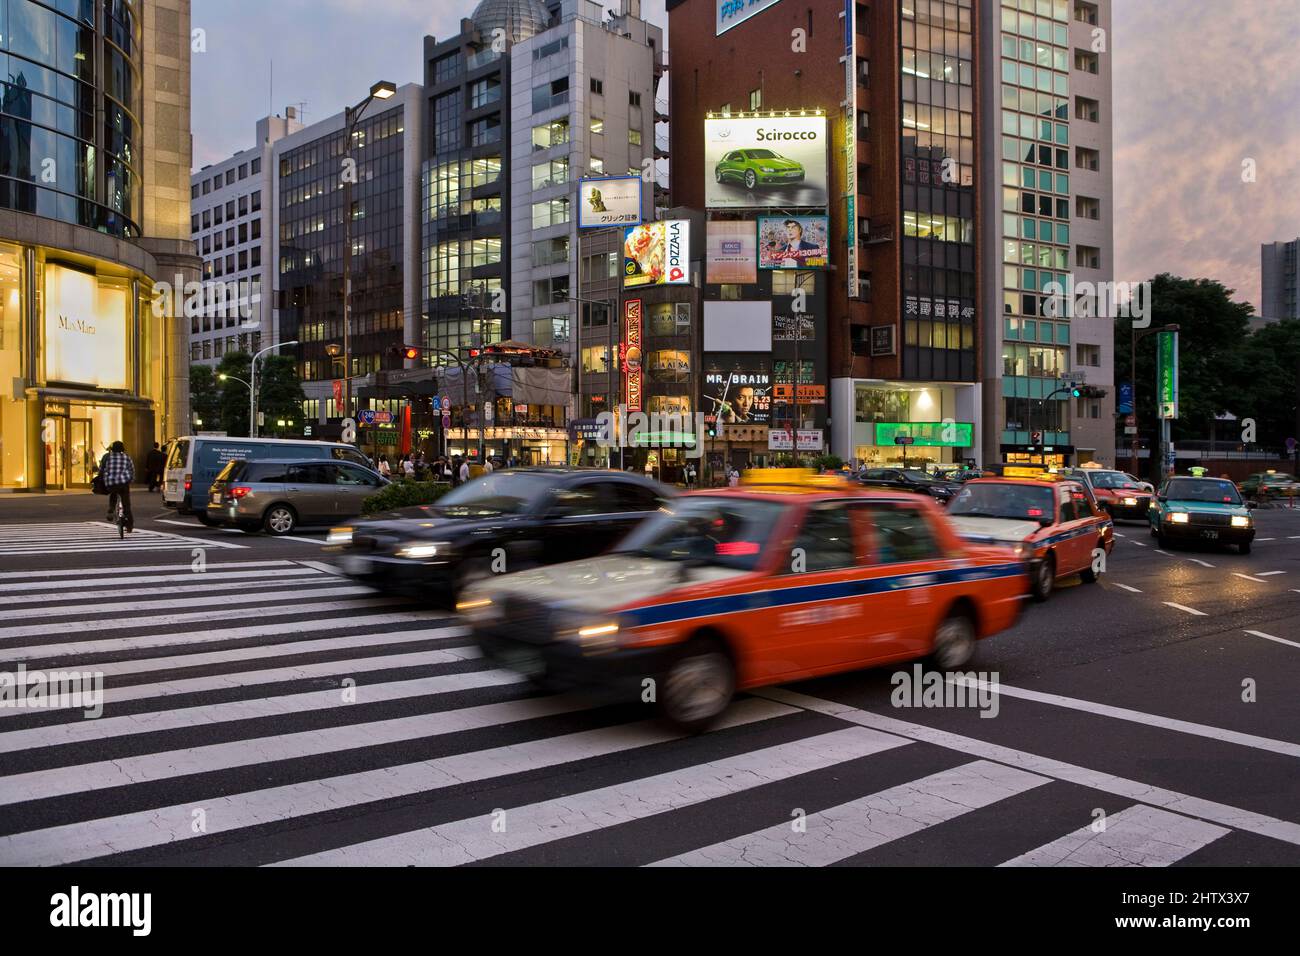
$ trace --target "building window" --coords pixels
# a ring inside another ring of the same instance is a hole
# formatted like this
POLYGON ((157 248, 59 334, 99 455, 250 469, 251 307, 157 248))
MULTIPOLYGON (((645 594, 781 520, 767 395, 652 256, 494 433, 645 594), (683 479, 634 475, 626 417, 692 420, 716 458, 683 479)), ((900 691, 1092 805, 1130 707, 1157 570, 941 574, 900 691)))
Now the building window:
POLYGON ((546 149, 569 143, 569 122, 567 118, 562 118, 532 127, 532 142, 534 151, 546 149))
POLYGON ((590 89, 593 94, 603 95, 603 81, 595 78, 591 78, 590 83, 590 89))
POLYGON ((1098 54, 1092 52, 1076 49, 1074 52, 1074 67, 1076 71, 1087 72, 1093 74, 1097 74, 1099 70, 1098 54))
POLYGON ((563 275, 534 281, 534 306, 541 307, 558 303, 567 302, 569 290, 569 275, 563 275))
POLYGON ((534 165, 532 169, 532 184, 534 189, 538 189, 565 184, 569 178, 569 160, 567 156, 534 165))
POLYGON ((1088 98, 1080 96, 1075 96, 1075 110, 1074 115, 1076 119, 1092 122, 1099 122, 1099 118, 1100 110, 1098 101, 1088 98))
POLYGON ((469 141, 471 146, 478 146, 500 141, 500 132, 501 122, 500 117, 494 115, 474 121, 469 124, 469 141))
POLYGON ((605 172, 605 165, 603 159, 593 156, 589 158, 589 168, 591 172, 602 176, 605 172))
POLYGON ((762 105, 762 89, 755 89, 750 91, 749 96, 749 110, 754 111, 761 109, 762 105))
POLYGON ((629 94, 629 105, 637 107, 641 106, 641 96, 640 92, 631 91, 629 94))
POLYGON ((243 195, 238 202, 238 212, 240 216, 248 215, 249 209, 249 197, 243 195))
POLYGON ((250 169, 252 175, 258 175, 261 171, 261 158, 256 158, 251 161, 250 169))
POLYGON ((1080 245, 1076 247, 1076 266, 1079 268, 1084 268, 1096 270, 1101 268, 1100 257, 1100 250, 1095 247, 1080 245))
POLYGON ((568 37, 564 37, 546 44, 538 48, 533 51, 533 59, 536 61, 547 58, 560 52, 568 47, 568 37))
POLYGON ((593 134, 603 134, 604 129, 603 122, 603 118, 594 116, 590 118, 589 127, 589 131, 593 134))
POLYGON ((1076 148, 1076 167, 1086 170, 1093 171, 1099 171, 1100 162, 1099 151, 1081 146, 1076 148))
POLYGON ((534 268, 542 268, 566 262, 569 255, 569 238, 565 236, 533 242, 532 260, 534 268))
POLYGON ((1087 2, 1083 0, 1076 0, 1075 5, 1075 18, 1079 21, 1094 26, 1098 25, 1099 19, 1098 8, 1095 4, 1087 2))
MULTIPOLYGON (((470 109, 476 109, 497 102, 501 99, 501 82, 499 76, 491 76, 477 81, 471 86, 470 95, 470 109)), ((455 96, 454 92, 448 96, 455 96)))
POLYGON ((562 224, 569 222, 569 200, 566 196, 534 203, 532 207, 532 228, 537 229, 562 224))
POLYGON ((568 103, 569 77, 562 77, 548 83, 534 88, 532 92, 532 102, 533 112, 537 112, 568 103))
POLYGON ((628 133, 628 141, 630 145, 637 146, 642 146, 642 134, 640 130, 630 129, 628 133))

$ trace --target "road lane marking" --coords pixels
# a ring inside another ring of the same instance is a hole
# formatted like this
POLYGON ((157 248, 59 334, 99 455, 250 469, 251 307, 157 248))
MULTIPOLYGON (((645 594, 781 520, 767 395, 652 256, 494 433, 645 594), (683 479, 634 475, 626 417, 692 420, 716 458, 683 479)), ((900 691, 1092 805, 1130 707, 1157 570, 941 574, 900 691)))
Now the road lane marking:
POLYGON ((1274 576, 1288 573, 1285 571, 1269 571, 1267 572, 1257 572, 1258 577, 1262 577, 1274 576))
POLYGON ((1147 544, 1136 540, 1132 540, 1128 542, 1140 547, 1147 547, 1147 544))
MULTIPOLYGON (((269 590, 258 590, 248 594, 248 585, 244 585, 244 594, 212 594, 200 593, 198 587, 181 592, 187 596, 162 598, 156 600, 102 601, 92 604, 78 604, 59 607, 23 607, 0 610, 0 621, 19 620, 39 615, 44 627, 50 618, 102 614, 125 614, 135 612, 152 612, 178 608, 199 608, 213 606, 255 605, 264 602, 283 602, 286 598, 283 586, 269 590)), ((333 578, 322 581, 312 578, 313 584, 322 584, 307 591, 294 591, 294 599, 304 596, 314 598, 374 595, 373 589, 356 586, 341 586, 333 578)), ((280 608, 245 608, 235 614, 277 612, 280 608)), ((88 622, 88 629, 100 629, 100 621, 88 622)), ((228 590, 232 585, 213 586, 213 590, 228 590)), ((0 635, 10 634, 15 628, 0 629, 0 635)))
POLYGON ((1233 572, 1233 575, 1243 579, 1249 580, 1256 583, 1266 583, 1261 578, 1249 575, 1239 572, 1233 572))
MULTIPOLYGON (((177 572, 186 566, 188 560, 182 558, 176 562, 164 565, 132 565, 103 568, 86 568, 33 571, 0 572, 0 580, 22 579, 24 583, 16 586, 25 588, 31 579, 93 576, 97 578, 112 575, 160 572, 177 572)), ((272 560, 247 562, 238 561, 213 563, 207 566, 215 570, 266 568, 294 568, 299 563, 288 560, 272 560)), ((210 572, 191 571, 186 577, 210 572)), ((8 589, 9 585, 0 585, 0 588, 8 589)))
POLYGON ((1300 743, 1264 737, 1212 726, 1086 700, 972 679, 953 674, 947 678, 948 682, 995 693, 1005 696, 1097 715, 1232 744, 1300 759, 1300 743))
POLYGON ((1197 616, 1207 616, 1206 613, 1189 607, 1184 605, 1172 602, 1162 602, 1166 605, 1171 607, 1188 613, 1197 616))
POLYGON ((1300 846, 1300 824, 1115 775, 914 723, 780 688, 770 687, 749 691, 753 696, 786 704, 981 758, 1005 764, 1055 779, 1088 787, 1146 804, 1300 846))
POLYGON ((1114 585, 1118 588, 1122 588, 1126 591, 1130 591, 1134 594, 1141 594, 1142 592, 1136 588, 1125 584, 1121 584, 1117 581, 1111 581, 1110 583, 1114 585))
MULTIPOLYGON (((438 790, 630 751, 681 739, 684 735, 664 727, 660 720, 656 719, 522 742, 494 748, 230 795, 211 795, 174 805, 56 826, 0 838, 0 858, 9 866, 66 864, 148 847, 175 844, 194 837, 193 809, 202 806, 207 812, 207 834, 224 833, 328 811, 351 808, 417 794, 432 794, 438 790)), ((796 707, 752 698, 737 702, 713 727, 710 733, 800 713, 796 707)))
POLYGON ((422 866, 457 866, 545 844, 737 794, 910 744, 907 739, 860 727, 850 727, 813 737, 773 746, 614 785, 505 810, 509 825, 497 833, 481 815, 281 861, 277 866, 389 866, 411 864, 422 866))
MULTIPOLYGON (((227 572, 213 571, 116 577, 107 578, 97 583, 114 585, 114 590, 94 593, 128 595, 137 593, 133 590, 121 588, 122 585, 148 584, 165 586, 140 589, 140 593, 182 593, 187 589, 212 590, 218 586, 210 583, 235 579, 240 586, 249 586, 250 582, 264 583, 266 587, 280 586, 281 582, 273 579, 289 578, 316 581, 326 580, 312 575, 317 569, 288 568, 283 570, 265 568, 254 577, 244 572, 227 572), (178 588, 169 587, 174 582, 191 582, 178 588)), ((0 584, 0 603, 20 603, 61 599, 81 582, 47 580, 22 583, 0 584)), ((98 578, 99 570, 82 572, 85 576, 98 578)), ((85 597, 87 592, 74 592, 77 598, 85 597)))
POLYGON ((1231 832, 1223 827, 1161 809, 1138 805, 1107 817, 1105 829, 1098 833, 1089 825, 1001 864, 1002 867, 1076 866, 1085 867, 1167 867, 1231 832))
POLYGON ((1270 536, 1266 538, 1257 538, 1255 542, 1264 542, 1276 540, 1270 536))
POLYGON ((1047 778, 988 761, 980 760, 930 775, 827 809, 809 814, 803 819, 806 829, 794 834, 788 820, 761 830, 651 863, 650 866, 827 866, 1049 783, 1047 778))
POLYGON ((1204 560, 1199 559, 1191 558, 1186 559, 1207 568, 1213 568, 1216 566, 1204 560))
POLYGON ((1300 643, 1288 640, 1259 631, 1251 630, 1246 630, 1245 633, 1289 646, 1300 648, 1300 643))
POLYGON ((1167 552, 1159 549, 1155 549, 1154 552, 1155 553, 1167 556, 1172 556, 1167 552))

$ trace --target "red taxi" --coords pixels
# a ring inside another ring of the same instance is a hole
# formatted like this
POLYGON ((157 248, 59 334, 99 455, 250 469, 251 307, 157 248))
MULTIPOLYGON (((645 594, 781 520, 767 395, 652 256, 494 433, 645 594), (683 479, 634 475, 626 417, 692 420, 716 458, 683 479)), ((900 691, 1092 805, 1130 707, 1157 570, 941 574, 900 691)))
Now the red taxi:
POLYGON ((1154 499, 1154 493, 1144 489, 1138 481, 1124 472, 1100 468, 1085 467, 1062 470, 1061 475, 1078 481, 1089 489, 1098 505, 1115 520, 1146 521, 1148 511, 1154 499))
POLYGON ((970 542, 1014 547, 1020 557, 1030 562, 1032 591, 1035 600, 1046 600, 1054 588, 1057 579, 1078 573, 1086 583, 1095 582, 1100 574, 1097 549, 1109 554, 1113 547, 1113 521, 1096 503, 1084 484, 1043 473, 1038 477, 1002 477, 977 479, 967 482, 949 505, 948 514, 961 536, 970 542))
POLYGON ((642 700, 649 686, 662 713, 677 726, 699 730, 723 712, 736 691, 929 655, 939 667, 959 667, 971 659, 976 641, 1012 626, 1028 593, 1027 566, 1006 549, 963 542, 936 503, 922 496, 864 488, 841 478, 794 470, 749 471, 741 487, 698 492, 675 498, 647 519, 612 552, 592 559, 525 571, 482 582, 458 604, 488 657, 553 689, 577 685, 603 685, 630 700, 642 700))

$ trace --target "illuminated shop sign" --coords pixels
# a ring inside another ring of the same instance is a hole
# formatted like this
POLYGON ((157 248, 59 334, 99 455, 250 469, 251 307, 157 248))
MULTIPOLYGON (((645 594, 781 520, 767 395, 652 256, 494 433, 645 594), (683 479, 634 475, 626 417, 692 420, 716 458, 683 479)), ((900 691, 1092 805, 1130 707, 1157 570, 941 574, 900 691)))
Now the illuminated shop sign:
POLYGON ((97 388, 123 390, 129 389, 127 354, 129 286, 125 281, 99 279, 92 274, 48 263, 44 270, 44 351, 45 377, 47 381, 73 383, 97 388))

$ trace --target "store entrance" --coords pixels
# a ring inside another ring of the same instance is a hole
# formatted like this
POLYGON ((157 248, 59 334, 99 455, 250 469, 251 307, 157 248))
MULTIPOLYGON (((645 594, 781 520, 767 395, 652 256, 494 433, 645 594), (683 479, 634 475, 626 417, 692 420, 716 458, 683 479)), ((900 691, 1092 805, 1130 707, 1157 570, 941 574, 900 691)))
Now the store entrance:
POLYGON ((48 416, 43 423, 42 439, 44 444, 45 469, 44 486, 45 490, 64 490, 68 464, 68 448, 67 444, 68 422, 67 418, 48 416))
POLYGON ((87 488, 91 486, 96 465, 92 423, 89 419, 69 419, 68 424, 68 467, 65 487, 72 488, 87 488))

